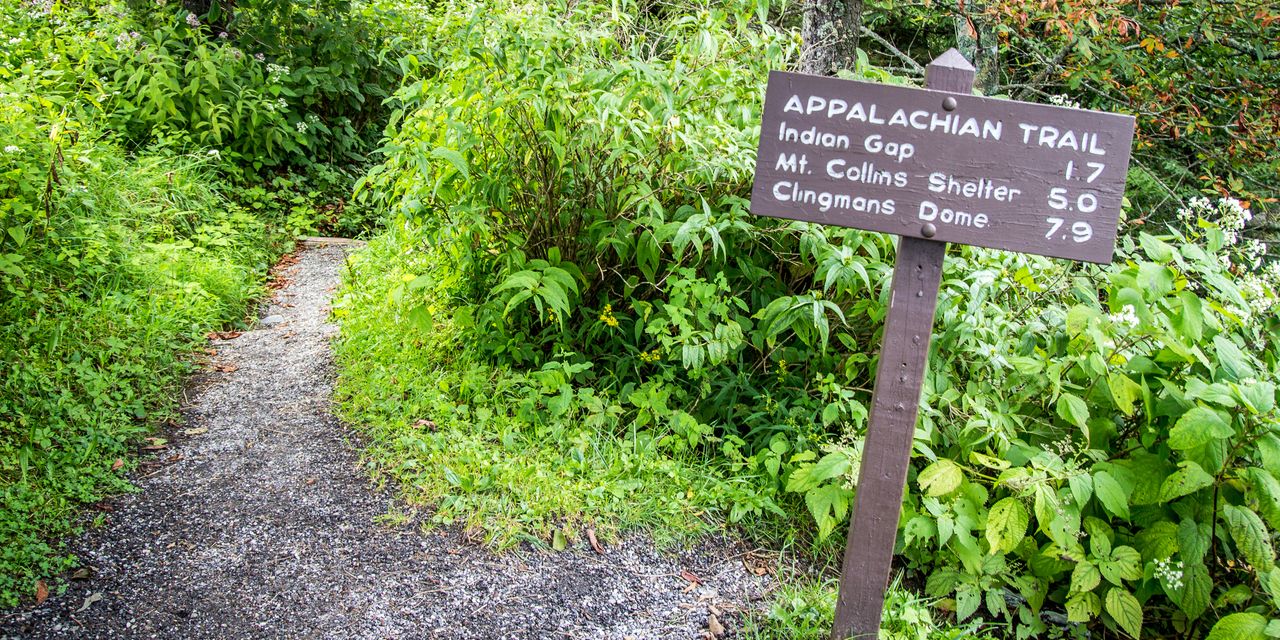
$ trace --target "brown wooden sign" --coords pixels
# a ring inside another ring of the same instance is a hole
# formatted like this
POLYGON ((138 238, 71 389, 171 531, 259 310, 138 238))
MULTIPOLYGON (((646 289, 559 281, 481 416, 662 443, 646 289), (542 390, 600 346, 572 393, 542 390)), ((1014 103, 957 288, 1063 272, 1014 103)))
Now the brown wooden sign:
POLYGON ((1134 127, 1132 116, 775 71, 769 75, 751 205, 757 214, 1106 264, 1112 258, 1134 127))
POLYGON ((780 72, 769 75, 751 210, 762 215, 901 234, 874 388, 831 639, 877 638, 894 548, 947 243, 953 242, 1095 262, 1111 261, 1135 120, 1128 116, 972 97, 973 67, 953 48, 927 66, 928 91, 780 72))

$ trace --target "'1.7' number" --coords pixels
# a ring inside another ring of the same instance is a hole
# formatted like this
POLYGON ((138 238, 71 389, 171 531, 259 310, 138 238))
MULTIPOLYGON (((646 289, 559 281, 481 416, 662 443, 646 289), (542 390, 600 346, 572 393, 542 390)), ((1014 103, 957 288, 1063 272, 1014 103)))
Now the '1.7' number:
MULTIPOLYGON (((1093 232, 1091 225, 1083 221, 1079 221, 1072 224, 1070 228, 1073 240, 1077 243, 1082 243, 1091 239, 1093 232)), ((1066 221, 1064 219, 1056 217, 1047 217, 1046 220, 1051 226, 1045 237, 1050 239, 1054 238, 1057 233, 1064 225, 1066 221)), ((1065 233, 1061 238, 1065 239, 1065 233)))

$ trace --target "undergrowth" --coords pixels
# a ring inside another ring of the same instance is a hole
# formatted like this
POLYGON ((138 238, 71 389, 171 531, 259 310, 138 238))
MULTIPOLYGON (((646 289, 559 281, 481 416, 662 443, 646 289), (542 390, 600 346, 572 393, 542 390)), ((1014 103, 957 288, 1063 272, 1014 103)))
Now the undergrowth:
MULTIPOLYGON (((647 525, 661 536, 721 526, 825 549, 841 538, 853 500, 894 256, 892 237, 853 230, 753 217, 747 207, 766 72, 792 64, 798 35, 756 2, 685 2, 656 13, 632 2, 521 3, 492 0, 451 3, 430 15, 384 147, 387 159, 358 184, 368 202, 389 212, 395 225, 356 261, 335 311, 343 323, 341 395, 347 419, 368 425, 372 467, 443 521, 460 519, 502 544, 525 535, 556 547, 586 524, 608 531, 647 525)), ((1161 213, 1170 225, 1123 221, 1114 264, 1097 266, 960 246, 948 249, 897 549, 906 582, 921 586, 938 615, 963 624, 986 624, 1016 638, 1051 637, 1073 623, 1092 633, 1259 638, 1280 604, 1280 579, 1272 533, 1280 529, 1280 326, 1275 315, 1280 269, 1248 230, 1249 206, 1234 199, 1197 197, 1161 213)), ((904 83, 862 59, 857 78, 904 83)))

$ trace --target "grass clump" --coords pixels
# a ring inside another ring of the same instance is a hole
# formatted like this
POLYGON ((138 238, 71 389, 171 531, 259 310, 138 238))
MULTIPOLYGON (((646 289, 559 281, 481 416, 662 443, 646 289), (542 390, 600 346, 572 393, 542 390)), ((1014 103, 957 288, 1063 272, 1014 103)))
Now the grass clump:
POLYGON ((369 437, 368 461, 378 479, 397 482, 410 503, 435 506, 434 522, 458 522, 484 532, 488 541, 502 547, 523 540, 557 546, 593 527, 606 540, 626 528, 646 527, 663 541, 708 532, 724 515, 721 509, 725 496, 738 491, 746 501, 753 495, 738 474, 726 473, 725 462, 698 455, 675 455, 662 430, 619 419, 643 400, 602 393, 581 382, 592 366, 567 353, 535 370, 522 372, 478 358, 467 339, 471 319, 464 310, 451 308, 440 292, 450 276, 422 229, 406 225, 382 235, 350 260, 343 293, 333 308, 344 329, 336 350, 341 372, 338 387, 341 413, 369 437))

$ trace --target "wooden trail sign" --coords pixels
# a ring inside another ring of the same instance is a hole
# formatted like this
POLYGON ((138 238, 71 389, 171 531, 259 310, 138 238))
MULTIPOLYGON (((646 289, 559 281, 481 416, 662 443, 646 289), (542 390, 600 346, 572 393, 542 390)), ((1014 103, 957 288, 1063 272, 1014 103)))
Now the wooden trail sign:
MULTIPOLYGON (((1135 121, 1129 116, 971 96, 969 89, 946 89, 931 83, 927 90, 773 71, 769 77, 751 205, 753 213, 937 240, 1100 263, 1111 262, 1135 121)), ((947 53, 932 64, 967 63, 959 53, 947 53)))
POLYGON ((900 238, 852 518, 844 557, 832 639, 877 638, 896 537, 946 247, 951 242, 1102 263, 1112 259, 1134 127, 1133 117, 972 96, 974 68, 953 48, 928 65, 925 90, 782 72, 770 73, 751 201, 752 213, 899 234, 900 238))

